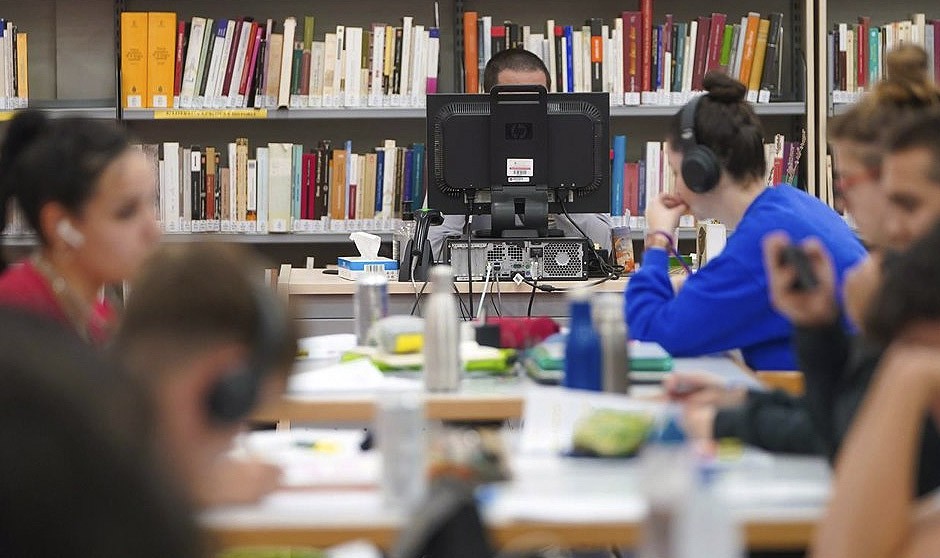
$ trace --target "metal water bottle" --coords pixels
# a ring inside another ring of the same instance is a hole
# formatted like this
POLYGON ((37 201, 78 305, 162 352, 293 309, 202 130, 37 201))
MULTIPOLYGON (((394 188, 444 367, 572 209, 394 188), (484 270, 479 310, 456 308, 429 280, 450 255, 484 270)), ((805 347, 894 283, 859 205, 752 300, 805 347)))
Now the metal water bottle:
POLYGON ((601 372, 603 391, 623 394, 629 391, 629 368, 627 328, 624 316, 623 296, 613 293, 604 293, 593 300, 592 308, 594 325, 600 338, 602 355, 601 364, 601 372))
POLYGON ((431 268, 431 278, 432 292, 425 310, 424 359, 424 375, 426 390, 435 392, 454 391, 459 388, 461 368, 459 350, 459 326, 456 305, 453 292, 453 272, 451 266, 439 265, 431 268))
POLYGON ((388 281, 385 275, 380 273, 366 273, 357 278, 354 299, 354 308, 355 330, 357 345, 365 345, 371 326, 378 320, 388 315, 388 281))

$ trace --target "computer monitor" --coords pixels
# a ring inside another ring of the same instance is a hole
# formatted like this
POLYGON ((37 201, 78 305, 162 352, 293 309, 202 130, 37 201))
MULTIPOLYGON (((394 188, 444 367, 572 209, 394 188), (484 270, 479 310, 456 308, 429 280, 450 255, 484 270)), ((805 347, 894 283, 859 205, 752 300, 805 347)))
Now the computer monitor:
POLYGON ((605 213, 610 211, 609 98, 607 93, 549 94, 542 86, 512 85, 495 87, 490 94, 435 94, 427 97, 428 205, 447 214, 493 215, 491 236, 502 237, 548 236, 547 213, 605 213), (517 225, 515 215, 520 215, 523 225, 517 225))

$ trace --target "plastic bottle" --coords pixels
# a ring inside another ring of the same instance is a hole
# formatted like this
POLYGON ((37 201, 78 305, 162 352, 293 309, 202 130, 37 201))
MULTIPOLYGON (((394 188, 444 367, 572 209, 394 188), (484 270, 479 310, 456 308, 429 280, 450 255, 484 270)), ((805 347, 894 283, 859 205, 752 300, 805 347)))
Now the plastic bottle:
POLYGON ((424 361, 424 381, 427 390, 437 392, 458 390, 461 368, 459 350, 460 337, 456 303, 453 293, 453 282, 452 267, 444 265, 438 265, 431 268, 431 278, 432 292, 425 308, 424 361))
POLYGON ((601 369, 601 346, 600 339, 594 328, 591 317, 591 310, 588 291, 574 290, 571 295, 569 331, 566 342, 564 387, 598 391, 602 390, 601 369))
POLYGON ((700 460, 696 464, 693 476, 693 487, 684 499, 676 517, 674 528, 674 538, 677 558, 690 558, 704 556, 711 558, 741 558, 744 554, 740 529, 729 508, 728 504, 718 491, 717 471, 713 462, 700 460))
POLYGON ((600 338, 602 353, 602 383, 603 391, 608 392, 626 394, 629 389, 629 365, 627 328, 625 320, 622 297, 614 293, 604 293, 594 299, 592 306, 595 327, 600 338))

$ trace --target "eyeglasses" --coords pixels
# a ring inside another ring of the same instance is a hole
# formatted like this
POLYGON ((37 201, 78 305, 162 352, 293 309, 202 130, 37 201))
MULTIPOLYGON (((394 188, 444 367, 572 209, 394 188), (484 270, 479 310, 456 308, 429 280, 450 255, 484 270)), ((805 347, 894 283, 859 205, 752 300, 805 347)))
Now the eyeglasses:
POLYGON ((834 178, 834 187, 840 192, 844 193, 863 183, 876 181, 881 177, 878 169, 867 167, 860 171, 852 173, 844 173, 839 176, 834 178))

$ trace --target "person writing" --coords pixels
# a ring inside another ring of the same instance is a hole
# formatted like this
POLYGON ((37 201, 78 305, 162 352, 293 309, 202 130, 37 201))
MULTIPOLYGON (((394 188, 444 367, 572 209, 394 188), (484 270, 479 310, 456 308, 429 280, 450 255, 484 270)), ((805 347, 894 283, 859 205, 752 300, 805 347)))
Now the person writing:
POLYGON ((648 227, 642 268, 632 277, 626 290, 626 315, 633 338, 657 342, 676 356, 698 355, 740 348, 747 366, 765 370, 795 369, 796 362, 791 349, 792 325, 771 307, 760 242, 767 233, 782 227, 792 238, 818 237, 834 256, 840 282, 845 271, 864 257, 865 251, 841 217, 816 198, 790 186, 768 187, 764 182, 766 167, 761 123, 745 99, 746 87, 718 71, 705 75, 706 94, 692 100, 672 118, 667 137, 668 164, 676 176, 676 194, 662 194, 650 203, 646 213, 648 227), (691 212, 698 219, 719 219, 732 232, 722 253, 686 281, 678 294, 674 292, 668 273, 669 252, 674 246, 673 234, 681 215, 691 212))
MULTIPOLYGON (((540 58, 527 50, 519 49, 507 49, 493 55, 484 70, 484 91, 490 91, 495 85, 540 85, 548 89, 551 81, 548 70, 540 58)), ((554 221, 554 228, 560 229, 566 237, 582 237, 579 227, 590 241, 598 245, 603 249, 609 250, 611 245, 611 230, 612 224, 609 214, 573 214, 570 219, 564 215, 550 216, 554 221)), ((444 217, 443 224, 429 228, 428 236, 435 259, 442 259, 444 239, 453 236, 460 236, 465 227, 465 215, 449 215, 444 217)), ((490 216, 474 216, 472 223, 473 231, 490 229, 490 216)))
POLYGON ((124 132, 114 124, 95 120, 72 118, 53 120, 34 110, 18 113, 10 124, 0 152, 0 230, 4 229, 8 206, 14 201, 38 237, 39 246, 33 255, 19 265, 8 267, 0 259, 0 305, 18 307, 49 316, 68 324, 87 341, 101 345, 106 339, 115 319, 114 308, 100 296, 104 287, 133 278, 160 238, 160 232, 154 211, 156 180, 152 167, 142 152, 133 148, 124 132))

